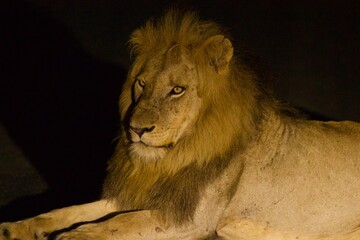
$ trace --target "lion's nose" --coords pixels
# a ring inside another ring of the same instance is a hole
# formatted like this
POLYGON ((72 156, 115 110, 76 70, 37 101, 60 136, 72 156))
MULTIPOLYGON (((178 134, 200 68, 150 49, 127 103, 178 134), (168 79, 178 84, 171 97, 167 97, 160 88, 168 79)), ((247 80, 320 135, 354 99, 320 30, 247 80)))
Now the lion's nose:
POLYGON ((133 131, 140 137, 145 133, 150 132, 154 130, 155 126, 148 127, 144 128, 139 128, 131 126, 130 127, 132 131, 133 131))

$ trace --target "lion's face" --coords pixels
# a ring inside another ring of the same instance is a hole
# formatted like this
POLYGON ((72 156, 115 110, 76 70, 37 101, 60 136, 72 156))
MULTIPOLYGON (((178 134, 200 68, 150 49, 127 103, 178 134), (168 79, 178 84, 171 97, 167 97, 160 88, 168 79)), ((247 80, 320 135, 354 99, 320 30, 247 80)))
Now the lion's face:
POLYGON ((163 158, 170 149, 175 146, 180 139, 191 133, 201 107, 201 101, 197 90, 198 84, 196 70, 193 64, 184 58, 176 54, 180 59, 169 59, 168 55, 164 55, 148 60, 144 65, 141 71, 134 76, 132 89, 133 101, 127 132, 131 144, 130 149, 132 154, 141 159, 147 161, 163 158))

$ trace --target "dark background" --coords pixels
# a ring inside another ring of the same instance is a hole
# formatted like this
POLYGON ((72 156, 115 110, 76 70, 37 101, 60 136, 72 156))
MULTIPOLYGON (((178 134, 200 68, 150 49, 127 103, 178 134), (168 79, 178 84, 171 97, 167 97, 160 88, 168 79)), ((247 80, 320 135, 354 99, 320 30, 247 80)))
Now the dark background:
POLYGON ((280 99, 304 110, 314 118, 319 119, 351 120, 360 121, 360 60, 360 22, 358 1, 247 1, 243 0, 195 1, 166 1, 66 0, 30 0, 26 1, 10 0, 0 2, 0 48, 1 52, 0 69, 0 120, 10 135, 48 184, 48 190, 40 194, 19 199, 0 209, 0 221, 16 220, 63 206, 96 200, 100 195, 102 182, 105 175, 106 162, 113 152, 118 126, 117 100, 130 63, 127 45, 128 35, 150 17, 156 16, 172 6, 197 10, 202 18, 214 20, 227 27, 237 41, 236 50, 250 56, 252 64, 266 74, 276 94, 280 99))

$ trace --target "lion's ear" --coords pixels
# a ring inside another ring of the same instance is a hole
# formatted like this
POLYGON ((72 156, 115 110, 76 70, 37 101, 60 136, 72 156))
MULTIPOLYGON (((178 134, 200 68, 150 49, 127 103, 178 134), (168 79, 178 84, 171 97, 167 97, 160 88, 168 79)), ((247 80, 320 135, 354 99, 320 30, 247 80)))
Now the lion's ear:
POLYGON ((204 51, 207 56, 211 66, 212 66, 217 73, 221 73, 225 70, 226 70, 231 59, 233 55, 233 47, 231 41, 222 35, 216 35, 207 39, 204 43, 203 47, 204 51))

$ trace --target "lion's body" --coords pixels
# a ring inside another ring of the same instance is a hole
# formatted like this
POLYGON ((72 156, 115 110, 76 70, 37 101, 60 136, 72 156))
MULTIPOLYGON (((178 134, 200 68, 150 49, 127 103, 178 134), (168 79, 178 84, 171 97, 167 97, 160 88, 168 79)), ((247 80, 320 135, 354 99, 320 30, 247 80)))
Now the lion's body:
MULTIPOLYGON (((67 227, 75 221, 88 221, 114 211, 144 210, 137 213, 125 213, 104 221, 82 226, 60 236, 60 239, 196 239, 218 235, 227 239, 307 239, 360 239, 360 124, 351 122, 319 122, 306 120, 292 116, 256 82, 258 77, 234 58, 232 45, 219 26, 210 22, 203 22, 191 13, 183 15, 170 11, 158 22, 150 22, 133 33, 131 40, 135 60, 123 89, 120 99, 120 112, 122 124, 122 131, 116 151, 109 164, 107 177, 104 186, 103 200, 86 206, 75 208, 71 216, 65 217, 71 210, 60 210, 18 223, 31 226, 38 238, 38 232, 47 232, 67 227), (52 219, 44 223, 38 219, 52 219)), ((18 224, 2 225, 4 240, 25 235, 16 231, 18 224)))
POLYGON ((334 122, 327 123, 311 121, 275 118, 270 121, 267 130, 261 138, 242 155, 241 159, 244 163, 244 169, 242 173, 237 191, 227 208, 225 215, 249 220, 261 224, 266 228, 292 233, 298 236, 330 236, 340 232, 347 233, 351 232, 359 226, 360 212, 360 168, 359 164, 360 146, 360 125, 349 122, 338 123, 334 122))

